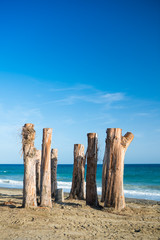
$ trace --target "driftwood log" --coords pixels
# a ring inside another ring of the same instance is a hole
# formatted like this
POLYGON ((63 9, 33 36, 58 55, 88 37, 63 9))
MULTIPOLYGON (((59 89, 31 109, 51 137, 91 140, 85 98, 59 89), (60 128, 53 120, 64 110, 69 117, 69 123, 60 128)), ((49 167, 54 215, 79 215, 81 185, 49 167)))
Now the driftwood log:
POLYGON ((72 181, 72 186, 70 194, 70 196, 68 197, 72 198, 76 199, 76 198, 80 199, 84 199, 85 197, 85 180, 84 176, 85 170, 85 163, 84 146, 81 144, 74 144, 74 165, 72 181))
POLYGON ((35 168, 36 164, 35 159, 36 153, 36 149, 34 146, 35 134, 34 125, 30 123, 28 123, 24 125, 22 129, 22 143, 24 163, 24 172, 23 191, 23 207, 27 208, 28 207, 35 207, 37 206, 36 191, 36 172, 35 168))
POLYGON ((36 187, 37 195, 40 195, 41 179, 41 150, 36 150, 35 161, 36 159, 36 187))
POLYGON ((51 152, 51 193, 52 197, 55 197, 56 192, 57 188, 57 168, 58 154, 58 150, 56 149, 52 149, 51 152))
POLYGON ((95 206, 99 206, 97 193, 96 178, 97 162, 98 152, 98 141, 97 134, 95 133, 89 133, 87 134, 88 138, 88 142, 87 159, 87 166, 86 183, 86 204, 88 205, 95 206))
POLYGON ((51 196, 51 145, 52 133, 52 129, 50 128, 44 128, 43 131, 43 135, 42 150, 42 154, 41 171, 41 195, 40 200, 41 198, 41 204, 39 204, 43 207, 52 207, 51 196))
POLYGON ((122 134, 122 129, 118 128, 108 128, 107 131, 107 135, 105 152, 103 166, 103 171, 102 192, 102 200, 106 199, 105 200, 105 204, 103 205, 109 207, 113 207, 117 210, 120 210, 125 207, 125 201, 123 187, 123 183, 124 163, 124 159, 126 151, 128 147, 132 141, 134 137, 133 133, 127 132, 123 137, 122 134))

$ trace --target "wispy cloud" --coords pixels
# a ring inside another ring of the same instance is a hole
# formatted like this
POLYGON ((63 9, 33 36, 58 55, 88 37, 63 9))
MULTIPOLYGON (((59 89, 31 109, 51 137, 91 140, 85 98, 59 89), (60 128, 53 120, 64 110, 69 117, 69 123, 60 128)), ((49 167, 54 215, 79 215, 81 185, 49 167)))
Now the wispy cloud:
POLYGON ((145 117, 151 115, 149 113, 145 112, 140 112, 135 114, 138 116, 140 116, 145 117))
POLYGON ((124 100, 124 93, 119 92, 117 93, 108 93, 101 96, 101 98, 105 100, 107 102, 114 102, 124 100))
POLYGON ((69 87, 61 88, 55 88, 57 87, 50 88, 50 90, 48 91, 55 92, 61 92, 76 91, 80 91, 93 88, 92 86, 85 84, 77 84, 77 85, 69 87))
POLYGON ((98 92, 90 94, 89 93, 84 95, 85 94, 75 94, 69 95, 64 98, 56 99, 52 101, 47 102, 44 104, 48 104, 57 103, 63 105, 72 105, 78 102, 83 102, 97 104, 104 104, 109 105, 115 102, 119 102, 125 99, 125 97, 124 93, 109 93, 101 92, 97 93, 98 92))
POLYGON ((0 123, 5 123, 5 122, 9 123, 13 123, 13 124, 18 121, 19 122, 26 121, 31 118, 42 118, 42 115, 39 108, 30 108, 32 109, 25 108, 19 105, 20 106, 15 106, 9 109, 5 109, 3 105, 1 103, 0 106, 0 114, 1 118, 0 119, 0 123))

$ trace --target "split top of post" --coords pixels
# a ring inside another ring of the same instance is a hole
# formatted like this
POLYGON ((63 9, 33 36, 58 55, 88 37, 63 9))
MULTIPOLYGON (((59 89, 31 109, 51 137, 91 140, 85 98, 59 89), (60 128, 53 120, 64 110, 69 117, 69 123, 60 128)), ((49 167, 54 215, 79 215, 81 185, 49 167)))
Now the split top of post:
POLYGON ((97 137, 97 133, 89 133, 86 135, 90 138, 94 138, 97 137))

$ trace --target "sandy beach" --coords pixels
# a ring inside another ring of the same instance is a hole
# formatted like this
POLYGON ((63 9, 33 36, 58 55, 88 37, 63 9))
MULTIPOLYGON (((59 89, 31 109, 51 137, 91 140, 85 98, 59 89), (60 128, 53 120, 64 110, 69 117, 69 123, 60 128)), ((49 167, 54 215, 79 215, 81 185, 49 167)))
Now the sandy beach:
POLYGON ((65 200, 63 204, 58 204, 53 201, 53 209, 43 208, 25 209, 21 207, 22 205, 22 190, 18 189, 12 189, 0 188, 0 239, 6 239, 4 240, 15 239, 19 240, 30 239, 145 239, 160 239, 160 202, 134 199, 126 199, 126 208, 120 212, 116 212, 112 209, 106 208, 100 203, 101 207, 96 209, 86 205, 85 201, 66 199, 67 195, 65 193, 65 200))

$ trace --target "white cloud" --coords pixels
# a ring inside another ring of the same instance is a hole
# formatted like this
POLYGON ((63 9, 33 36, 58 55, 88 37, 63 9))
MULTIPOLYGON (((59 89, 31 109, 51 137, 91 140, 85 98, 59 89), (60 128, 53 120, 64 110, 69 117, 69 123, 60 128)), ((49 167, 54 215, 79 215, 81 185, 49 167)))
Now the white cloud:
POLYGON ((92 89, 93 87, 89 85, 85 84, 77 84, 77 85, 69 87, 62 88, 58 88, 54 87, 56 88, 52 88, 48 91, 55 92, 60 92, 75 91, 80 91, 88 89, 92 89))
POLYGON ((117 93, 108 93, 101 96, 101 98, 105 100, 107 102, 114 102, 124 100, 124 96, 125 97, 123 93, 119 92, 117 93))
POLYGON ((80 94, 69 95, 64 98, 58 99, 56 99, 52 101, 45 102, 44 104, 48 104, 57 103, 63 105, 72 105, 78 102, 83 102, 97 104, 102 104, 109 105, 116 102, 119 102, 125 99, 125 95, 122 93, 103 93, 105 92, 97 93, 97 92, 95 93, 82 95, 80 94))
POLYGON ((140 112, 135 115, 140 116, 144 117, 143 116, 145 117, 151 115, 149 113, 145 112, 140 112))

